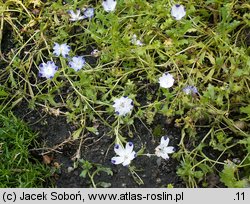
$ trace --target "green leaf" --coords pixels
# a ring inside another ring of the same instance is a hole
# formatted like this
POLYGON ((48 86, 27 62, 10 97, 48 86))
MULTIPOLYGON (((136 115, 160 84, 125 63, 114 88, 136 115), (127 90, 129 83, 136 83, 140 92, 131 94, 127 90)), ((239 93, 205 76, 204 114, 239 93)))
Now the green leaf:
POLYGON ((97 135, 98 133, 98 131, 96 127, 86 127, 87 130, 97 135))
POLYGON ((241 113, 244 113, 248 115, 248 118, 250 118, 250 105, 249 105, 245 107, 241 107, 240 110, 241 113))
POLYGON ((73 139, 78 139, 80 135, 83 130, 83 127, 80 128, 75 131, 74 131, 72 135, 73 139))
POLYGON ((212 81, 212 78, 214 74, 215 70, 216 69, 211 69, 207 75, 206 75, 204 79, 205 83, 209 81, 212 81))
POLYGON ((80 177, 86 178, 86 176, 88 172, 88 170, 86 169, 81 172, 80 177))
POLYGON ((142 147, 141 148, 136 154, 138 155, 142 155, 145 151, 146 147, 144 146, 142 147))
POLYGON ((223 170, 220 174, 220 178, 221 182, 223 182, 227 187, 232 188, 241 188, 246 187, 247 181, 245 179, 241 180, 238 180, 235 176, 235 175, 238 170, 237 166, 232 162, 230 161, 228 161, 228 163, 224 165, 224 169, 223 170))
POLYGON ((155 137, 159 137, 163 135, 163 127, 159 124, 157 125, 156 126, 153 130, 153 134, 155 137))
POLYGON ((0 96, 2 97, 3 96, 7 96, 8 94, 8 93, 1 89, 0 90, 0 96))
POLYGON ((111 187, 111 183, 104 182, 100 182, 95 185, 97 186, 101 186, 99 187, 107 188, 111 187))
POLYGON ((112 170, 110 170, 112 169, 108 167, 98 166, 97 169, 98 172, 101 172, 99 171, 103 172, 107 173, 107 174, 112 176, 113 174, 112 170))

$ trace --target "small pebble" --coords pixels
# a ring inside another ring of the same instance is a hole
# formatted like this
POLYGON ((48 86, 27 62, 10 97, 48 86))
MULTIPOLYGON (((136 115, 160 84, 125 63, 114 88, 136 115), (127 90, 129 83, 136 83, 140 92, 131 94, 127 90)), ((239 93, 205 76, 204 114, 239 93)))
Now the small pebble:
POLYGON ((234 124, 236 127, 242 130, 246 129, 247 127, 247 126, 246 122, 242 121, 236 121, 234 124))
POLYGON ((75 169, 74 168, 70 166, 70 168, 69 166, 67 170, 69 174, 71 172, 75 169))
POLYGON ((158 184, 161 183, 161 179, 159 178, 157 178, 156 180, 156 184, 157 182, 158 184))
POLYGON ((157 166, 159 166, 161 165, 161 158, 159 158, 156 160, 157 166))

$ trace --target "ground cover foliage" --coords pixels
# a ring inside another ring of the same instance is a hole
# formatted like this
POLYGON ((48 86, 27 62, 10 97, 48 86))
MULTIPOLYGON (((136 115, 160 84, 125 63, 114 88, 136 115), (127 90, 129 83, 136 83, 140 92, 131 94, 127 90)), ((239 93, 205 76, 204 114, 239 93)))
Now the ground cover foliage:
MULTIPOLYGON (((91 182, 84 184, 93 187, 112 187, 109 182, 95 181, 98 176, 112 177, 115 171, 127 172, 127 176, 133 178, 135 186, 142 186, 149 177, 143 178, 143 169, 158 168, 163 165, 173 164, 172 172, 188 187, 213 187, 217 186, 236 187, 249 187, 250 173, 250 131, 249 127, 250 113, 250 90, 249 86, 250 60, 250 5, 248 1, 207 0, 201 1, 170 1, 118 0, 114 11, 106 12, 101 1, 78 0, 80 1, 0 0, 0 40, 1 44, 0 79, 0 113, 4 113, 6 120, 13 117, 6 112, 27 112, 22 109, 34 110, 54 118, 64 118, 66 124, 71 126, 70 133, 70 141, 78 141, 75 145, 76 154, 71 169, 67 168, 68 173, 77 169, 81 169, 77 177, 91 182), (90 136, 106 145, 104 149, 105 162, 86 160, 85 155, 79 154, 85 145, 81 142, 90 136), (127 143, 132 141, 136 157, 131 159, 129 168, 111 163, 111 158, 115 156, 114 147, 125 147, 127 143), (158 157, 154 150, 160 143, 162 136, 168 136, 171 146, 175 146, 175 152, 169 155, 169 159, 158 157), (125 98, 132 100, 128 113, 120 114, 116 110, 114 103, 118 99, 126 100, 125 98), (171 8, 178 3, 184 6, 186 13, 183 18, 176 20, 171 14, 171 8), (47 79, 41 70, 49 60, 57 69, 51 78, 47 79), (58 55, 54 49, 55 43, 61 45, 66 43, 70 48, 68 56, 58 55), (82 56, 85 60, 79 70, 69 63, 75 56, 82 56), (86 15, 83 19, 72 21, 69 10, 76 12, 79 8, 82 15, 86 15), (163 87, 160 81, 160 77, 172 76, 173 84, 163 87), (143 167, 147 162, 137 163, 141 160, 155 162, 156 166, 143 167), (94 8, 94 16, 88 16, 84 12, 88 8, 94 8)), ((0 139, 0 158, 3 159, 7 141, 0 139)), ((61 168, 54 165, 50 172, 55 178, 61 168)), ((175 187, 175 183, 166 180, 158 186, 175 187)), ((67 143, 69 140, 61 140, 53 144, 67 143)), ((44 164, 50 164, 50 153, 44 164)), ((19 141, 19 134, 10 133, 19 141)), ((35 129, 38 134, 43 134, 39 127, 35 129)), ((38 154, 44 156, 47 151, 43 150, 38 154)), ((34 127, 39 118, 35 116, 34 127)), ((19 146, 28 147, 18 141, 19 146)), ((17 167, 9 166, 10 171, 17 167)), ((33 119, 26 119, 31 124, 33 119)), ((10 128, 19 131, 15 126, 10 128)), ((33 139, 33 133, 28 136, 33 139)), ((167 173, 161 178, 167 177, 167 173)))
POLYGON ((0 187, 3 188, 19 187, 23 188, 32 187, 43 187, 49 179, 50 177, 49 169, 45 166, 39 162, 31 155, 28 149, 35 146, 34 140, 36 135, 29 130, 30 129, 13 115, 4 115, 0 114, 0 126, 1 127, 0 134, 1 139, 0 140, 0 155, 1 153, 0 162, 0 183, 0 187))

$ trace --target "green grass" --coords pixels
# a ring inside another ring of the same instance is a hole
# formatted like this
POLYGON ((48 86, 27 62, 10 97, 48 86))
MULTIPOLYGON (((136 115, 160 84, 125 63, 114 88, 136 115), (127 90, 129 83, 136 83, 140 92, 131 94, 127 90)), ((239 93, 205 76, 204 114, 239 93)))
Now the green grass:
MULTIPOLYGON (((135 119, 143 120, 152 132, 158 127, 152 127, 155 116, 159 114, 166 117, 182 130, 179 146, 180 149, 174 156, 180 163, 177 173, 186 183, 187 187, 208 186, 207 176, 213 173, 219 176, 221 181, 228 187, 244 187, 249 185, 250 159, 250 132, 249 128, 250 114, 250 57, 249 38, 250 24, 249 1, 209 0, 200 1, 196 0, 179 2, 187 9, 187 15, 180 21, 175 21, 170 14, 170 9, 174 2, 167 0, 158 1, 130 0, 120 0, 114 13, 105 13, 100 3, 95 6, 95 15, 94 19, 75 22, 70 22, 67 10, 72 9, 93 6, 89 0, 69 1, 64 6, 61 1, 49 1, 35 5, 34 1, 28 0, 22 2, 17 0, 0 2, 1 20, 1 27, 12 31, 14 48, 5 53, 1 63, 5 66, 0 71, 0 83, 1 109, 11 109, 22 101, 27 102, 32 110, 40 106, 52 114, 59 109, 59 114, 66 117, 68 122, 72 122, 78 126, 78 130, 72 134, 75 139, 88 132, 96 132, 95 126, 97 122, 111 127, 114 140, 124 142, 129 137, 133 137, 133 132, 122 135, 122 130, 132 127, 135 119), (102 52, 95 65, 88 64, 83 70, 76 72, 69 68, 66 59, 55 57, 52 50, 54 42, 67 43, 72 49, 70 56, 83 55, 89 58, 91 49, 98 49, 102 52), (122 118, 116 117, 112 105, 114 99, 121 96, 129 96, 134 102, 135 106, 131 115, 122 118), (60 69, 52 80, 39 79, 37 75, 39 64, 53 59, 60 69), (175 85, 170 89, 159 88, 158 79, 165 71, 171 73, 175 79, 175 85), (184 94, 182 90, 187 85, 196 86, 199 92, 199 98, 184 94), (145 45, 140 47, 132 45, 130 41, 134 33, 145 45), (197 129, 207 130, 206 136, 200 141, 197 129), (205 149, 214 152, 218 155, 216 159, 206 156, 205 149), (239 159, 239 163, 230 164, 235 157, 239 159), (192 144, 192 149, 187 148, 186 141, 192 144)), ((4 37, 1 30, 0 39, 4 37)))
POLYGON ((0 114, 0 187, 2 188, 23 187, 21 188, 36 187, 44 187, 49 178, 50 174, 50 170, 30 155, 29 149, 34 143, 36 135, 30 131, 26 125, 11 114, 6 115, 0 114))

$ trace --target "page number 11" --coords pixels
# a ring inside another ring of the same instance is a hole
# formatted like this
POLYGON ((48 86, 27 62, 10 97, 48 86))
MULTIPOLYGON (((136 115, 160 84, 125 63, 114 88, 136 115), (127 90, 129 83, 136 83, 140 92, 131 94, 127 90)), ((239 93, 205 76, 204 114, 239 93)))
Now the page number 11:
POLYGON ((236 193, 237 198, 233 200, 243 200, 244 202, 245 196, 244 192, 241 193, 239 192, 236 193))

